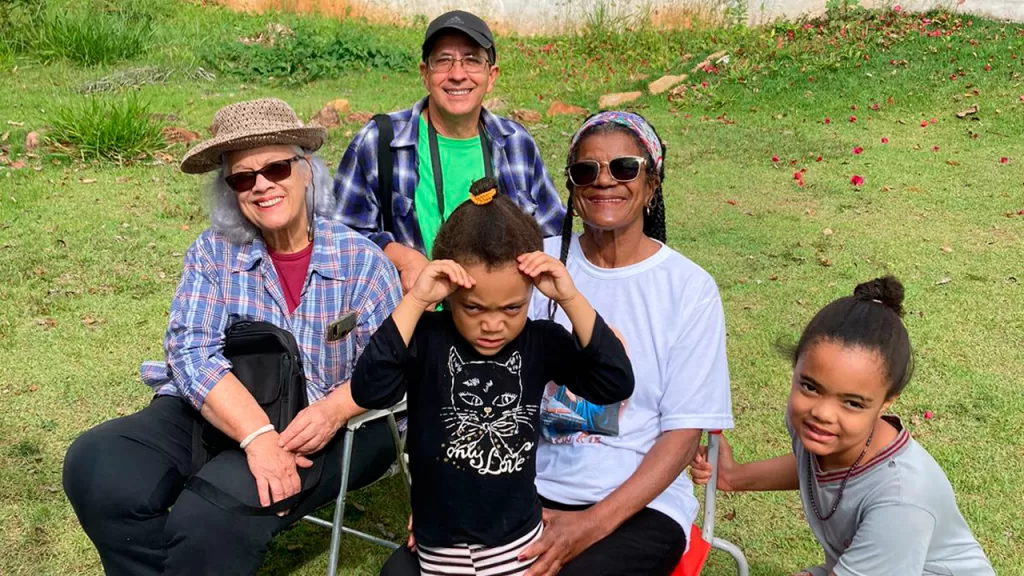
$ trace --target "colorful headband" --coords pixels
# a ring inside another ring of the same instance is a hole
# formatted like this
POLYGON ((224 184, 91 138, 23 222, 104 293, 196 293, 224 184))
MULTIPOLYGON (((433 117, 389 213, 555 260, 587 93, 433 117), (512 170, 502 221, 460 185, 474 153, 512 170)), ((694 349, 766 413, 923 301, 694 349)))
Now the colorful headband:
POLYGON ((610 123, 615 123, 628 127, 633 133, 637 135, 653 160, 656 170, 660 172, 663 160, 662 144, 654 130, 644 118, 636 114, 622 111, 608 111, 596 114, 587 119, 573 136, 570 145, 570 151, 574 150, 582 135, 589 129, 595 126, 610 123))
POLYGON ((497 188, 491 188, 486 191, 479 194, 473 195, 470 196, 470 200, 476 205, 481 206, 485 205, 489 203, 493 200, 497 193, 497 188))

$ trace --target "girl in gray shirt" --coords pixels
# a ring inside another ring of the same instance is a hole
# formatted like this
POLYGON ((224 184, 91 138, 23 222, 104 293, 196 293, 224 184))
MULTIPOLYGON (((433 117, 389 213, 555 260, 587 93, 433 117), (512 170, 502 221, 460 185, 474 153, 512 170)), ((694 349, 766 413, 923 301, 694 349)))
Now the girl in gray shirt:
MULTIPOLYGON (((822 308, 806 327, 793 354, 794 370, 787 412, 787 428, 792 439, 793 453, 771 459, 738 465, 723 438, 719 462, 718 489, 729 491, 800 490, 806 517, 825 554, 825 563, 799 573, 810 576, 994 576, 994 570, 959 512, 950 483, 939 465, 910 435, 899 419, 885 414, 910 380, 913 362, 908 334, 901 320, 904 287, 892 276, 859 285, 852 296, 841 298, 822 308)), ((703 454, 698 454, 690 468, 696 484, 705 484, 712 470, 703 454)))

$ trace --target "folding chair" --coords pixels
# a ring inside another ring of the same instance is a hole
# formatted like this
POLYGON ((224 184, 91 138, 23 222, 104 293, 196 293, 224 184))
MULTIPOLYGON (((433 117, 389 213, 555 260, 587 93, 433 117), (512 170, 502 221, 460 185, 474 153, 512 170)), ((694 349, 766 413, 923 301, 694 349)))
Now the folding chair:
POLYGON ((738 576, 749 576, 749 567, 742 551, 734 544, 726 540, 714 537, 719 447, 721 430, 708 430, 708 460, 712 467, 712 475, 705 489, 705 496, 703 526, 699 527, 695 524, 691 527, 690 534, 689 547, 671 576, 699 576, 706 562, 712 548, 728 552, 736 562, 738 576))
POLYGON ((395 444, 396 454, 396 462, 379 480, 401 473, 405 479, 408 488, 410 481, 406 460, 403 456, 405 445, 405 436, 398 431, 395 414, 406 411, 408 402, 404 399, 390 409, 369 411, 349 420, 341 432, 343 436, 342 473, 340 489, 335 503, 333 522, 329 522, 311 515, 304 516, 303 520, 332 530, 328 570, 328 576, 336 576, 339 561, 341 536, 343 532, 393 550, 397 549, 399 545, 352 528, 343 525, 345 503, 348 485, 348 472, 353 448, 355 432, 367 423, 386 418, 395 444))

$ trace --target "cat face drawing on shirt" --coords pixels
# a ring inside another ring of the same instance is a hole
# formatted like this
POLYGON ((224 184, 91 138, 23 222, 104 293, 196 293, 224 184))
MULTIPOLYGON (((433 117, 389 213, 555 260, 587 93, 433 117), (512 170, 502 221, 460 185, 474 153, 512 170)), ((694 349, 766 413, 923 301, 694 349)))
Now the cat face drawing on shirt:
POLYGON ((450 407, 443 408, 443 420, 450 436, 446 455, 458 465, 467 466, 481 474, 502 474, 520 471, 533 444, 520 436, 520 429, 524 426, 532 430, 537 407, 523 404, 523 391, 521 377, 521 356, 515 351, 504 364, 488 360, 464 362, 453 346, 450 351, 448 365, 451 376, 450 407))

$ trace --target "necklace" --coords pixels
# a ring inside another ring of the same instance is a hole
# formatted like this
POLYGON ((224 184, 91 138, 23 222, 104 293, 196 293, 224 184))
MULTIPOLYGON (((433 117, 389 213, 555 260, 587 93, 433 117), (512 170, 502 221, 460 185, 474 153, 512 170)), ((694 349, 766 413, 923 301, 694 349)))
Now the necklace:
POLYGON ((835 513, 840 503, 847 484, 852 474, 859 465, 866 454, 873 438, 874 429, 873 427, 867 439, 865 446, 861 453, 849 469, 841 482, 838 494, 828 514, 823 517, 821 513, 814 495, 814 486, 816 483, 814 476, 812 460, 815 456, 809 453, 806 470, 807 470, 808 490, 813 512, 820 522, 828 521, 835 513))

